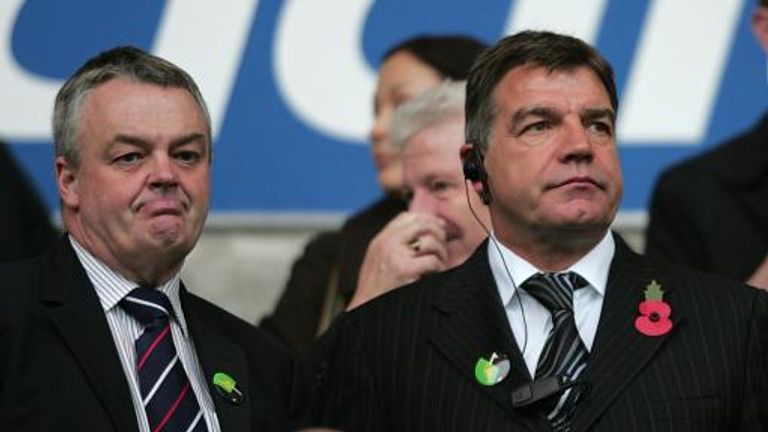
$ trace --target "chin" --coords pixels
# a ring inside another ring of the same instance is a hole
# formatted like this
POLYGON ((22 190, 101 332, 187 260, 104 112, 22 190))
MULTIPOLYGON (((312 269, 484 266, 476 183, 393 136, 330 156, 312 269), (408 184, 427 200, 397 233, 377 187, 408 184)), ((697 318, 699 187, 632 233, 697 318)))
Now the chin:
POLYGON ((401 171, 393 167, 388 167, 379 171, 377 178, 379 185, 384 191, 391 192, 397 192, 401 190, 403 186, 402 175, 401 171))
POLYGON ((184 248, 187 244, 193 243, 189 240, 191 237, 190 233, 186 230, 184 225, 180 223, 172 224, 157 224, 151 227, 147 235, 147 243, 156 249, 163 250, 184 248))
POLYGON ((610 221, 607 221, 605 217, 581 217, 579 218, 575 218, 564 220, 557 224, 562 231, 575 232, 585 232, 604 231, 610 227, 610 221))
POLYGON ((454 250, 449 249, 448 254, 449 254, 448 261, 448 269, 455 267, 465 262, 470 256, 474 250, 461 247, 461 248, 452 249, 454 250))
POLYGON ((565 225, 578 224, 590 224, 599 222, 607 219, 607 213, 604 207, 590 202, 581 202, 579 203, 572 203, 568 206, 553 214, 552 215, 553 220, 558 221, 565 225))
POLYGON ((173 262, 184 259, 191 251, 194 246, 194 242, 190 242, 186 237, 177 236, 173 237, 169 236, 160 236, 151 238, 151 248, 158 260, 169 262, 173 262))

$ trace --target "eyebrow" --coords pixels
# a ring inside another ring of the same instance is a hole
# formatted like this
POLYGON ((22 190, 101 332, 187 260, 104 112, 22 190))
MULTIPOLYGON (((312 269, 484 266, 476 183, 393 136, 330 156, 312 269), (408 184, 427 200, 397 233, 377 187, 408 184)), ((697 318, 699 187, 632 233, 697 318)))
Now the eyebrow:
MULTIPOLYGON (((114 144, 127 144, 144 148, 150 146, 150 142, 140 137, 132 135, 122 134, 116 134, 112 142, 114 144)), ((185 145, 200 140, 205 142, 206 136, 205 134, 194 132, 175 139, 171 143, 171 148, 185 145)))
MULTIPOLYGON (((407 84, 402 82, 398 82, 389 87, 385 93, 396 96, 399 96, 399 93, 406 93, 407 88, 407 84)), ((378 112, 380 96, 378 89, 374 94, 373 98, 374 112, 376 113, 378 112)))
POLYGON ((604 118, 608 118, 611 122, 612 126, 615 125, 616 118, 616 114, 612 109, 606 108, 592 108, 590 109, 586 109, 582 111, 581 116, 582 120, 595 120, 604 118))
POLYGON ((512 116, 508 124, 507 130, 511 132, 515 131, 523 121, 529 117, 538 117, 552 120, 562 117, 560 113, 551 108, 547 107, 536 106, 529 108, 522 108, 516 111, 512 116))
MULTIPOLYGON (((537 107, 523 108, 515 112, 512 116, 508 125, 508 132, 514 132, 525 119, 532 116, 551 120, 555 120, 562 117, 561 113, 549 107, 535 106, 537 107)), ((580 111, 580 117, 584 120, 595 120, 603 118, 608 118, 611 122, 612 126, 615 125, 616 116, 614 111, 609 108, 590 108, 580 111)))

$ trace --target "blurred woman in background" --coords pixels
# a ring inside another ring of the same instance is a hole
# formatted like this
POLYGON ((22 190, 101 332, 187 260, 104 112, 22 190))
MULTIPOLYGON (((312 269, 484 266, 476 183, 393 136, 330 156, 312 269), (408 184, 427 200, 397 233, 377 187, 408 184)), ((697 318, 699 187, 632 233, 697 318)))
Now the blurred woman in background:
POLYGON ((403 181, 402 165, 398 151, 390 140, 390 122, 395 109, 403 103, 427 90, 435 87, 446 79, 465 80, 475 58, 486 48, 485 44, 475 39, 463 36, 422 36, 406 40, 390 49, 384 56, 380 67, 374 100, 375 116, 371 132, 371 150, 377 173, 377 181, 385 194, 368 207, 349 218, 339 230, 320 233, 309 242, 302 255, 293 265, 290 278, 272 315, 265 318, 261 323, 262 328, 276 335, 298 354, 305 355, 316 337, 326 329, 334 317, 346 307, 355 292, 360 268, 369 242, 388 222, 407 207, 401 196, 403 181))

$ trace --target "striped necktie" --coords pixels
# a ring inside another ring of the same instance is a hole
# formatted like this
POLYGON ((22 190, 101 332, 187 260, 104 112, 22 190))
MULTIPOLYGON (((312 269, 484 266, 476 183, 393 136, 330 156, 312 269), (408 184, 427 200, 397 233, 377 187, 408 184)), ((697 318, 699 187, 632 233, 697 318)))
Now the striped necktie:
POLYGON ((120 306, 143 326, 143 331, 135 342, 136 356, 136 366, 142 400, 151 431, 156 432, 173 432, 177 431, 192 432, 202 432, 208 430, 199 405, 175 348, 170 329, 170 319, 175 317, 169 300, 163 293, 156 289, 140 287, 133 290, 120 302, 120 306))
MULTIPOLYGON (((575 323, 573 309, 573 290, 588 286, 587 282, 575 272, 536 274, 524 282, 521 287, 552 313, 553 326, 544 345, 537 364, 535 379, 559 375, 567 377, 571 381, 576 380, 586 366, 588 352, 579 336, 575 323)), ((580 391, 569 389, 556 399, 554 398, 546 408, 553 431, 569 431, 580 391)))

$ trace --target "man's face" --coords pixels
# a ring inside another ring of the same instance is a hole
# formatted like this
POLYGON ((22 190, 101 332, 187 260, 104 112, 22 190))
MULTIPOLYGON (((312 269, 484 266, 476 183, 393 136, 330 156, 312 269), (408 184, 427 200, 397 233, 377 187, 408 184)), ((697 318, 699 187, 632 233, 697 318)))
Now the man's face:
POLYGON ((587 230, 596 233, 604 232, 609 226, 617 210, 622 192, 622 180, 615 142, 615 116, 607 92, 594 72, 584 67, 567 72, 557 71, 551 72, 541 67, 519 67, 509 71, 496 88, 493 95, 497 109, 485 161, 493 200, 491 211, 495 229, 504 238, 525 238, 526 234, 558 233, 587 230))
POLYGON ((183 89, 162 87, 125 79, 114 79, 92 90, 83 101, 79 126, 80 164, 77 168, 71 167, 61 158, 57 159, 59 187, 65 209, 65 222, 70 233, 92 253, 112 267, 128 276, 141 275, 145 268, 160 265, 179 266, 200 235, 207 213, 209 193, 210 167, 206 122, 192 95, 183 89))
MULTIPOLYGON (((473 217, 467 204, 467 191, 463 174, 459 151, 464 142, 464 124, 459 118, 434 125, 418 132, 410 138, 403 152, 404 180, 407 193, 410 197, 409 210, 431 214, 444 220, 447 237, 447 246, 449 257, 448 267, 453 267, 465 261, 486 236, 485 232, 473 217)), ((487 226, 489 220, 486 207, 481 203, 476 193, 470 190, 469 195, 474 210, 487 226)))

